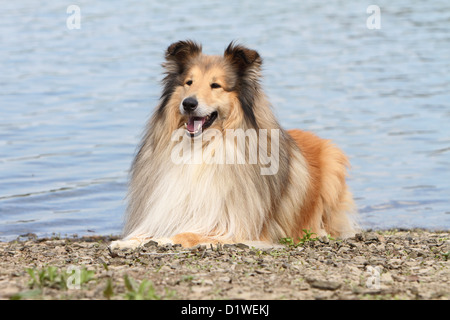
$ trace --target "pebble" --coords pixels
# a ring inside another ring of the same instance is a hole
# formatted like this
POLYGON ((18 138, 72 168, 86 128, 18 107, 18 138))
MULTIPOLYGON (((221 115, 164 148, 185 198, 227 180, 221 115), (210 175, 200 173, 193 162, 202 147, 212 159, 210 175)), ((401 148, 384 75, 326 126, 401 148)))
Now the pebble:
POLYGON ((376 242, 380 241, 379 238, 379 236, 375 233, 367 233, 365 236, 365 242, 370 242, 374 241, 376 242))
POLYGON ((329 243, 329 239, 328 236, 323 236, 319 238, 319 241, 322 243, 328 244, 329 243))
POLYGON ((272 272, 266 269, 256 269, 255 272, 259 274, 271 274, 272 272))
POLYGON ((236 247, 242 249, 247 249, 250 247, 247 245, 242 243, 239 243, 235 244, 236 247))
POLYGON ((309 283, 312 288, 316 288, 322 290, 331 290, 333 291, 339 289, 341 286, 341 284, 336 282, 320 280, 312 279, 307 279, 308 284, 309 283))
POLYGON ((233 280, 229 277, 227 276, 223 276, 216 279, 218 280, 218 281, 227 283, 231 283, 232 281, 233 280))

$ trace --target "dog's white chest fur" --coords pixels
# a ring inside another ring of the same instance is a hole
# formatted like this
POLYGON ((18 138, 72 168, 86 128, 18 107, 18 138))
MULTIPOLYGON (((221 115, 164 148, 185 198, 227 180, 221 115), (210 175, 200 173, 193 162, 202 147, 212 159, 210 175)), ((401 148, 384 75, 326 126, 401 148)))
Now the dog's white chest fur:
POLYGON ((254 198, 261 193, 260 181, 249 178, 248 165, 204 164, 174 164, 169 160, 161 165, 155 179, 149 182, 153 184, 152 190, 145 202, 145 215, 140 224, 127 238, 143 235, 158 238, 169 238, 179 233, 189 232, 231 239, 257 239, 262 229, 269 199, 254 198))

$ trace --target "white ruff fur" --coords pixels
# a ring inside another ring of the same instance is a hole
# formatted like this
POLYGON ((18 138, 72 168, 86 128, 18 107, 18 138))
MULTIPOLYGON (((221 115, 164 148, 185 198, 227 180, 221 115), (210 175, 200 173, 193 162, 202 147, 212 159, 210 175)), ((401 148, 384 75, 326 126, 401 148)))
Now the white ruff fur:
MULTIPOLYGON (((169 238, 184 232, 191 232, 212 237, 221 240, 243 241, 250 240, 259 240, 261 232, 270 212, 271 198, 269 187, 264 183, 264 179, 273 179, 273 176, 261 176, 259 171, 260 165, 240 164, 207 164, 211 159, 212 154, 203 154, 204 164, 192 164, 186 163, 176 164, 171 161, 170 155, 171 147, 164 155, 156 155, 148 165, 155 166, 152 190, 146 201, 145 216, 139 224, 125 239, 148 237, 157 238, 169 238)), ((294 219, 303 200, 309 178, 305 162, 300 153, 296 152, 295 156, 291 158, 290 171, 291 180, 295 185, 289 190, 295 190, 295 195, 287 193, 284 197, 284 204, 280 209, 284 211, 277 214, 285 219, 294 219)), ((280 237, 285 235, 285 231, 273 220, 268 231, 271 235, 280 237)), ((194 149, 194 153, 201 152, 202 146, 198 145, 201 149, 194 149)), ((190 143, 189 139, 183 139, 183 143, 190 143)), ((226 148, 233 148, 229 141, 226 148)), ((185 157, 185 161, 190 162, 191 158, 185 157)), ((220 142, 214 141, 216 148, 220 142)), ((209 145, 208 150, 214 149, 209 145)))

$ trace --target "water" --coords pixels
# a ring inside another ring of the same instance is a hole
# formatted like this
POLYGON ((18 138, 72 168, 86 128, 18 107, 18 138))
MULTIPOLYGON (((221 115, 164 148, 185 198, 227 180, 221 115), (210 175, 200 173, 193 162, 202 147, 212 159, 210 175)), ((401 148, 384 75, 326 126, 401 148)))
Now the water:
POLYGON ((315 1, 229 1, 225 4, 211 1, 179 2, 135 2, 115 1, 101 2, 77 1, 81 11, 81 29, 69 30, 66 25, 68 3, 27 0, 2 2, 0 13, 0 240, 10 240, 31 231, 39 236, 83 234, 119 234, 121 230, 128 170, 145 123, 159 97, 164 49, 173 41, 189 38, 202 42, 206 53, 220 54, 231 40, 237 40, 259 51, 264 59, 264 85, 282 125, 310 130, 337 143, 351 157, 352 171, 348 181, 354 193, 364 228, 418 227, 450 230, 450 3, 446 1, 378 1, 381 11, 381 30, 369 30, 366 25, 368 2, 329 1, 319 3, 315 1))

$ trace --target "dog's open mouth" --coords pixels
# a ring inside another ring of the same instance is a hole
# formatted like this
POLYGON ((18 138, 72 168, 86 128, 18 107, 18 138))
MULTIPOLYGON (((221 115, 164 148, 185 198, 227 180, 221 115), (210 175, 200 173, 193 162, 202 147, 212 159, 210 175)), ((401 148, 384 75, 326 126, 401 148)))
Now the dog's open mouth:
POLYGON ((202 117, 189 116, 188 122, 186 124, 185 122, 185 127, 186 131, 190 134, 191 137, 194 137, 200 134, 209 127, 211 126, 216 119, 218 115, 219 114, 215 111, 209 115, 202 117))

